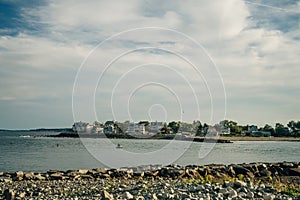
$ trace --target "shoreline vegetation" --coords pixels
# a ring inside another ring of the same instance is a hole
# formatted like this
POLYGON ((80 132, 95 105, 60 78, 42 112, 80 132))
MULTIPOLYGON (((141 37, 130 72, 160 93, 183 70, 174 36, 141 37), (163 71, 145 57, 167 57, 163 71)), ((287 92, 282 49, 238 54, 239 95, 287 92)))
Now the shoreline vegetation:
POLYGON ((290 199, 299 199, 300 195, 300 162, 281 162, 279 163, 261 163, 218 165, 214 164, 202 166, 194 165, 181 166, 174 164, 166 166, 154 165, 113 169, 106 168, 90 169, 69 170, 65 171, 57 170, 50 170, 44 173, 34 172, 0 172, 0 196, 6 199, 106 199, 110 200, 115 199, 208 199, 290 199))

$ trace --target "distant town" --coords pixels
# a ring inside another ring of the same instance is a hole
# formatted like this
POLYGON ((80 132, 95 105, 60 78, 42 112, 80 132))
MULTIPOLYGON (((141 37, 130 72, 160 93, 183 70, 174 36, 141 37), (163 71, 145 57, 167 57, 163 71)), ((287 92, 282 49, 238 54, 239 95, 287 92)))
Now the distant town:
POLYGON ((75 122, 72 127, 72 131, 75 133, 86 134, 111 134, 142 135, 151 135, 160 134, 164 135, 173 134, 180 134, 186 136, 207 136, 208 134, 212 136, 218 135, 223 136, 241 136, 264 137, 300 137, 300 121, 290 121, 286 126, 280 123, 276 123, 274 127, 267 124, 263 127, 259 127, 256 125, 239 125, 236 121, 226 120, 221 121, 217 124, 213 125, 208 125, 207 123, 203 123, 203 124, 199 121, 193 121, 193 123, 189 123, 176 121, 167 122, 155 121, 151 122, 147 121, 132 122, 128 121, 122 122, 118 122, 111 120, 113 121, 106 121, 105 123, 101 123, 96 121, 91 124, 86 122, 75 122))

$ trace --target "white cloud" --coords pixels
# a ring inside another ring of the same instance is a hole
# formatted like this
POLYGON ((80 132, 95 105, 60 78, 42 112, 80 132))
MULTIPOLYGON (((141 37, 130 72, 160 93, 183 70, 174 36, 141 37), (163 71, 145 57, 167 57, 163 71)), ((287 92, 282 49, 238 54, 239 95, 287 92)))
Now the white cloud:
MULTIPOLYGON (((293 39, 299 35, 299 27, 288 32, 284 32, 280 30, 254 26, 258 22, 252 17, 256 6, 252 4, 250 10, 247 2, 240 0, 208 1, 177 1, 167 2, 151 1, 145 3, 138 1, 127 2, 123 1, 114 2, 108 1, 63 1, 53 0, 47 5, 24 9, 22 15, 28 23, 35 24, 41 29, 38 33, 27 30, 15 36, 4 36, 0 38, 1 86, 2 84, 0 100, 5 101, 13 100, 60 99, 70 98, 74 79, 78 68, 85 57, 95 45, 112 35, 128 29, 144 27, 163 27, 179 31, 192 37, 204 46, 218 66, 222 74, 229 98, 229 116, 236 115, 238 119, 244 116, 236 110, 241 108, 232 104, 238 100, 246 112, 250 110, 239 99, 241 95, 246 99, 255 95, 258 99, 252 103, 259 106, 259 101, 266 98, 278 101, 278 95, 282 100, 285 94, 284 88, 295 90, 299 87, 299 63, 300 47, 299 40, 293 39)), ((200 68, 210 84, 219 84, 221 80, 214 80, 212 64, 206 54, 181 37, 161 31, 159 37, 156 32, 147 30, 138 31, 116 41, 96 50, 87 63, 90 67, 84 74, 85 83, 81 86, 87 90, 94 89, 92 78, 97 78, 109 60, 132 48, 144 46, 157 46, 179 52, 196 63, 200 68)), ((129 69, 139 64, 158 62, 168 65, 180 71, 194 85, 203 84, 203 80, 183 61, 165 53, 159 52, 146 53, 141 51, 129 54, 118 61, 110 70, 112 81, 119 77, 129 69)), ((290 92, 291 97, 284 102, 289 103, 291 108, 297 108, 297 103, 292 100, 299 98, 299 93, 290 92)), ((185 85, 170 78, 169 83, 185 92, 185 85)), ((200 97, 204 90, 202 85, 195 88, 200 97)), ((166 78, 166 74, 157 72, 157 80, 166 78)), ((215 91, 215 98, 220 98, 221 91, 215 91)), ((4 35, 10 31, 3 28, 0 33, 4 35)), ((250 111, 258 111, 261 107, 254 107, 250 111)), ((70 102, 64 102, 65 107, 69 106, 70 102)), ((267 113, 275 113, 270 108, 267 113)), ((149 71, 149 76, 156 73, 149 71)), ((102 92, 110 92, 107 88, 102 92)), ((256 11, 261 13, 261 8, 256 11)))

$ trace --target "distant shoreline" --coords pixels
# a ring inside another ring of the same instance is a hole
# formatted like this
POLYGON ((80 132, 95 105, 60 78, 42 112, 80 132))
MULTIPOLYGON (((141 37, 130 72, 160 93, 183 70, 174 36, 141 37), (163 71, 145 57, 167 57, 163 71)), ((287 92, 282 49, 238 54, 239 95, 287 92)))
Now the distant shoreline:
MULTIPOLYGON (((300 142, 300 137, 265 137, 243 136, 220 136, 218 137, 210 137, 212 138, 206 137, 195 137, 196 141, 194 142, 202 142, 205 140, 210 140, 214 142, 216 142, 213 140, 217 140, 221 142, 218 143, 228 143, 236 141, 281 141, 300 142)), ((62 137, 77 138, 80 136, 79 135, 73 132, 72 129, 68 128, 37 128, 39 129, 19 130, 0 129, 0 133, 5 131, 12 132, 41 132, 48 131, 50 132, 57 133, 57 135, 41 135, 37 137, 62 137)), ((81 134, 80 137, 99 138, 107 138, 128 139, 165 139, 169 140, 174 138, 175 136, 171 134, 172 135, 166 135, 162 137, 158 135, 155 135, 151 137, 134 137, 130 135, 122 134, 109 134, 98 136, 100 135, 95 135, 89 134, 85 135, 81 134)), ((187 138, 186 141, 189 141, 193 138, 187 138)))
POLYGON ((217 143, 231 143, 234 141, 285 141, 296 142, 300 142, 300 138, 298 137, 262 137, 240 136, 231 136, 209 137, 185 137, 173 135, 154 135, 150 137, 135 137, 131 135, 123 134, 108 134, 104 135, 86 134, 81 134, 66 132, 62 132, 57 135, 50 135, 46 137, 75 137, 80 138, 78 137, 87 138, 105 138, 126 139, 155 139, 162 140, 160 139, 170 140, 174 139, 184 141, 204 142, 217 143))
POLYGON ((233 141, 287 141, 296 142, 300 142, 300 138, 298 137, 258 137, 242 136, 221 136, 220 139, 228 140, 233 141))
POLYGON ((62 132, 56 135, 48 135, 44 137, 58 137, 83 138, 100 138, 121 139, 133 139, 150 140, 148 139, 157 140, 172 140, 174 139, 180 141, 205 142, 208 143, 232 143, 229 139, 215 138, 193 137, 188 137, 175 135, 169 134, 158 134, 146 137, 142 135, 138 135, 135 137, 131 135, 125 134, 98 134, 80 134, 72 132, 62 132))

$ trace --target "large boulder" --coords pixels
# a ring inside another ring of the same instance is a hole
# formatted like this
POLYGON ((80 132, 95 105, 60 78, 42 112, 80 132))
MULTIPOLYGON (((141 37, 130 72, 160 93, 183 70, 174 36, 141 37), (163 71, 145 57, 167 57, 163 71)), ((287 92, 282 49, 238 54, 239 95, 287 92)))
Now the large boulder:
POLYGON ((34 173, 32 172, 26 172, 24 175, 24 179, 29 180, 34 179, 34 173))
POLYGON ((84 175, 88 173, 88 170, 86 169, 79 169, 78 172, 79 174, 84 175))
POLYGON ((238 165, 233 165, 232 168, 236 175, 241 174, 245 176, 254 177, 253 173, 248 169, 242 166, 238 165))
POLYGON ((55 173, 49 175, 51 179, 56 180, 60 180, 64 179, 63 174, 59 172, 55 173))
POLYGON ((300 168, 299 167, 297 168, 291 168, 289 172, 289 175, 292 176, 300 176, 300 168))
POLYGON ((24 173, 21 171, 17 171, 19 172, 15 172, 12 176, 12 179, 15 181, 19 181, 23 180, 24 173))

